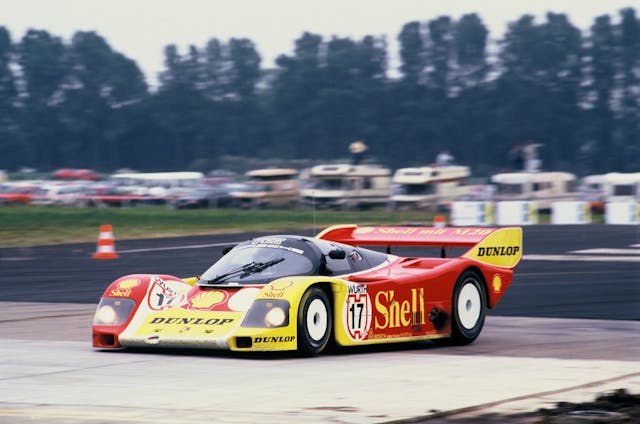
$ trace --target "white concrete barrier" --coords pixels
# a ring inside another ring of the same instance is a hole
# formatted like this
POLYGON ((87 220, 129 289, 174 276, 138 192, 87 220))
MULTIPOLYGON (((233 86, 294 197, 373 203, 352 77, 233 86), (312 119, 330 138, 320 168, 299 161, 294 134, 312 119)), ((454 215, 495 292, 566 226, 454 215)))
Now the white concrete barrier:
POLYGON ((538 223, 538 210, 536 202, 530 201, 502 201, 496 203, 495 220, 495 224, 500 225, 532 225, 538 223))
POLYGON ((494 222, 494 207, 492 202, 484 201, 457 201, 452 203, 451 216, 451 224, 455 226, 475 226, 492 225, 494 222))
POLYGON ((607 202, 605 205, 605 224, 621 224, 625 225, 632 224, 636 224, 640 223, 640 205, 636 202, 607 202))
POLYGON ((587 224, 592 222, 590 205, 588 202, 580 201, 563 201, 561 202, 554 202, 551 206, 551 224, 587 224))

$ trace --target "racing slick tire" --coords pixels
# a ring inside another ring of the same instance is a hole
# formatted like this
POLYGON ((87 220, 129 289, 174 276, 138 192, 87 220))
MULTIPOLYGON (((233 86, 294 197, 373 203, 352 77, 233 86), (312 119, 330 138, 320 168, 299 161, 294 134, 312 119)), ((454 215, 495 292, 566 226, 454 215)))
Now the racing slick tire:
MULTIPOLYGON (((486 296, 482 279, 477 272, 470 270, 465 270, 458 278, 455 285, 453 293, 451 328, 451 337, 448 341, 448 344, 455 345, 466 345, 471 343, 479 336, 484 324, 486 313, 486 296)), ((447 338, 442 341, 447 342, 447 338)))
POLYGON ((297 321, 298 332, 298 351, 305 356, 314 356, 322 352, 327 345, 331 337, 332 321, 332 313, 329 298, 324 290, 316 286, 312 286, 305 292, 301 298, 297 321))

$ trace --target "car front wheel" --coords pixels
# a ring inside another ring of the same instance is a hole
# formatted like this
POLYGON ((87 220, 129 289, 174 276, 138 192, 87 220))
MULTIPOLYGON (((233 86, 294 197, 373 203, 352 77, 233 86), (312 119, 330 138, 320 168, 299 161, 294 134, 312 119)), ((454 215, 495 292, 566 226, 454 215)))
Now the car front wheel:
POLYGON ((327 345, 331 336, 332 320, 331 308, 329 299, 325 291, 318 287, 310 287, 303 295, 300 304, 297 321, 298 325, 298 349, 302 354, 310 356, 319 354, 327 345))

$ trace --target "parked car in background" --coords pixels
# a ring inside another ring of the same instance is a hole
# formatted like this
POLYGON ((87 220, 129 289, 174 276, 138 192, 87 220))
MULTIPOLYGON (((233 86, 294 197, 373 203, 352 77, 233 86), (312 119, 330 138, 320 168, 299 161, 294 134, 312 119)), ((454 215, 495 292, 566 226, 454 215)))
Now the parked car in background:
POLYGON ((80 182, 56 182, 43 183, 33 194, 32 203, 37 206, 76 206, 78 198, 84 195, 90 186, 89 184, 80 182))
POLYGON ((227 207, 231 205, 234 199, 231 193, 231 187, 237 186, 226 183, 221 184, 198 186, 187 190, 178 196, 170 200, 170 207, 177 209, 197 209, 218 208, 227 207))
POLYGON ((101 175, 90 169, 76 169, 65 168, 55 171, 52 175, 54 179, 63 180, 81 180, 96 181, 102 179, 101 175))
POLYGON ((34 193, 38 188, 40 183, 36 181, 20 181, 18 182, 7 182, 0 184, 0 206, 9 205, 25 205, 31 203, 34 193))

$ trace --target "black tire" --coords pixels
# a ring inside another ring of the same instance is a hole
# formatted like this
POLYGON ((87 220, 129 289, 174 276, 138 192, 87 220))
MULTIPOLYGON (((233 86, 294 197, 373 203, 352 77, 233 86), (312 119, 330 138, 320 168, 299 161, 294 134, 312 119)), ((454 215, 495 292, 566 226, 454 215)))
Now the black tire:
POLYGON ((330 340, 332 327, 332 313, 330 301, 325 291, 316 286, 311 286, 303 295, 300 302, 297 321, 298 345, 298 351, 305 356, 313 356, 317 355, 324 350, 330 340))
POLYGON ((452 331, 449 343, 453 345, 466 345, 471 343, 479 336, 484 324, 486 313, 486 296, 482 279, 475 271, 467 270, 460 275, 457 280, 454 289, 452 303, 452 331))

